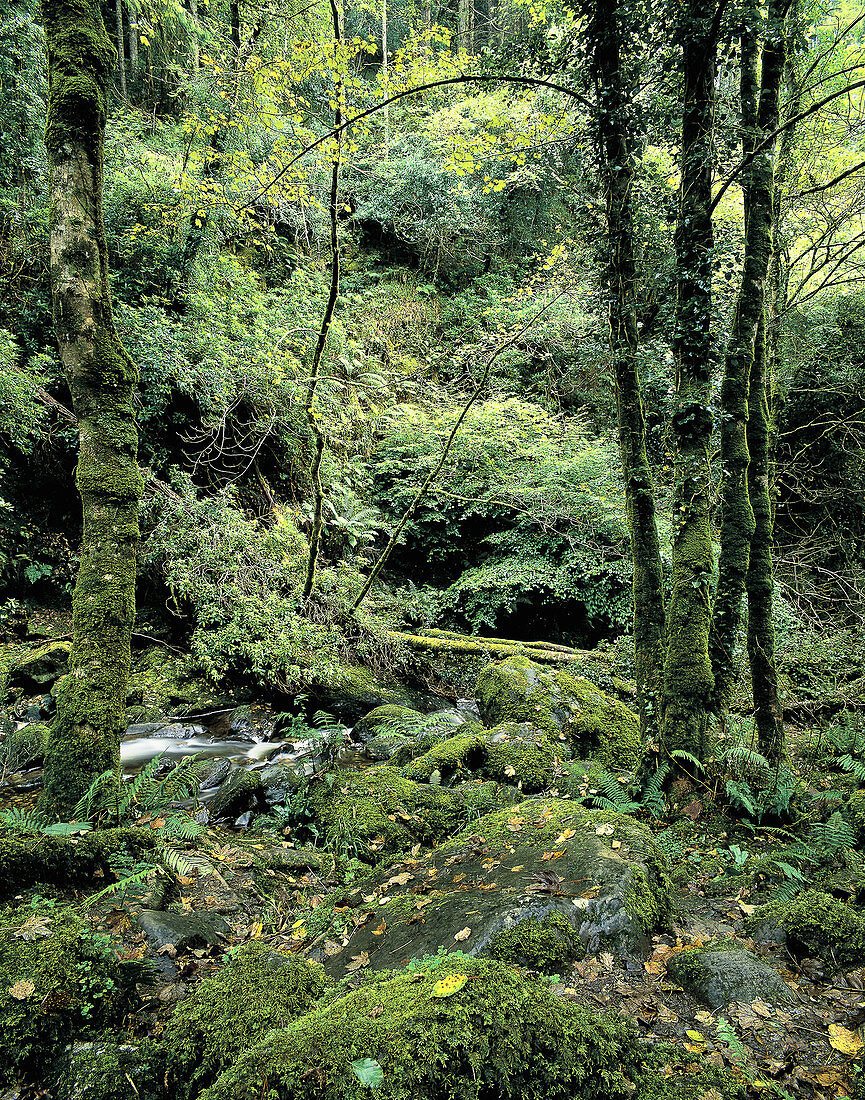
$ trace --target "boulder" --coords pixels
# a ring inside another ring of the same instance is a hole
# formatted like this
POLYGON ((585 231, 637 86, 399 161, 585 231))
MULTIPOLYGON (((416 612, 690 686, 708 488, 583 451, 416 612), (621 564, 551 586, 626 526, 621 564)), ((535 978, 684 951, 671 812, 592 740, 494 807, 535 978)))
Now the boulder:
POLYGON ((368 911, 341 951, 322 958, 326 970, 340 977, 355 958, 367 956, 371 968, 405 966, 413 959, 457 949, 471 956, 489 954, 545 969, 563 966, 586 952, 609 951, 624 959, 643 958, 649 954, 652 934, 668 926, 672 909, 666 860, 647 829, 629 817, 605 811, 591 811, 570 800, 527 799, 517 806, 487 814, 426 857, 374 873, 357 888, 357 905, 368 911))
POLYGON ((416 842, 429 843, 440 840, 454 831, 460 820, 462 800, 450 791, 410 781, 390 766, 376 766, 361 772, 337 771, 326 776, 311 787, 308 796, 309 810, 328 844, 372 863, 388 853, 409 848, 416 842))
POLYGON ((356 721, 352 729, 352 736, 355 741, 366 742, 379 732, 392 732, 392 722, 401 720, 408 723, 417 722, 422 722, 424 717, 419 711, 403 706, 391 704, 376 707, 356 721))
POLYGON ((288 764, 275 763, 268 766, 260 773, 260 782, 262 795, 266 804, 270 806, 283 805, 302 784, 304 777, 296 768, 288 764))
POLYGON ((261 783, 259 774, 240 768, 234 771, 222 783, 214 796, 207 805, 212 818, 232 818, 258 805, 258 797, 261 783))
POLYGON ((190 948, 213 946, 222 944, 224 935, 230 931, 230 926, 221 916, 201 912, 189 914, 166 911, 142 910, 136 918, 152 949, 158 952, 160 948, 170 945, 179 953, 190 948))
POLYGON ((399 753, 410 752, 411 747, 415 744, 414 740, 399 734, 382 732, 370 738, 363 747, 363 752, 367 759, 375 761, 386 761, 390 760, 399 753))
POLYGON ((416 781, 427 781, 437 772, 442 782, 450 781, 454 776, 473 774, 502 783, 510 783, 527 793, 534 793, 552 787, 560 760, 557 748, 546 734, 528 723, 508 722, 488 731, 464 733, 440 742, 404 768, 404 775, 416 781))
POLYGON ((428 960, 411 973, 367 975, 358 989, 341 989, 325 994, 314 1009, 285 1025, 252 1037, 243 1051, 203 1095, 202 1100, 256 1100, 265 1094, 303 1100, 323 1097, 358 1098, 368 1095, 395 1098, 519 1097, 528 1100, 576 1097, 622 1100, 634 1095, 650 1095, 642 1078, 645 1057, 632 1027, 621 1015, 598 1013, 556 994, 545 980, 525 976, 499 961, 459 957, 428 960), (380 1088, 373 1090, 362 1074, 375 1073, 380 1088))
POLYGON ((12 666, 9 677, 10 686, 20 688, 31 694, 50 686, 67 672, 72 642, 57 639, 23 655, 12 666))
POLYGON ((386 705, 394 705, 411 710, 429 699, 424 693, 414 692, 400 683, 395 678, 382 676, 360 666, 341 666, 330 682, 313 685, 309 691, 313 707, 323 709, 347 724, 352 725, 373 709, 386 705))
POLYGON ((624 704, 585 679, 566 669, 543 667, 522 656, 512 656, 503 661, 487 665, 478 676, 477 695, 482 719, 487 727, 494 727, 506 722, 529 722, 551 738, 569 742, 579 755, 591 755, 606 768, 633 768, 638 761, 641 747, 638 716, 624 704))
POLYGON ((720 949, 710 947, 689 949, 675 954, 668 959, 666 968, 668 975, 680 984, 684 990, 714 1010, 724 1008, 732 1002, 751 1002, 758 999, 774 1005, 792 999, 793 993, 777 972, 767 963, 749 951, 732 947, 720 949))

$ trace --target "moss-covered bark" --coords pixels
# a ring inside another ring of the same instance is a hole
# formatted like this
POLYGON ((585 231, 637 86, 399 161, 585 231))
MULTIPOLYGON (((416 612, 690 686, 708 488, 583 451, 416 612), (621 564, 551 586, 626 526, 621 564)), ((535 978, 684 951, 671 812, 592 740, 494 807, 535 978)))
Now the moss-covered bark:
MULTIPOLYGON (((757 490, 760 482, 749 480, 749 386, 758 330, 763 320, 766 283, 772 250, 774 203, 774 146, 770 137, 778 129, 781 80, 784 68, 784 4, 770 0, 758 98, 756 27, 759 13, 755 2, 743 13, 745 25, 742 41, 742 119, 745 132, 744 151, 747 156, 758 144, 766 150, 750 163, 745 188, 745 248, 744 265, 726 357, 721 399, 722 520, 718 588, 716 593, 712 657, 715 680, 715 708, 721 712, 727 707, 734 678, 734 650, 740 634, 742 602, 755 527, 751 488, 757 490)), ((761 401, 759 383, 754 392, 757 403, 761 401)))
POLYGON ((661 738, 665 751, 685 750, 700 759, 705 753, 706 722, 715 681, 709 656, 710 588, 714 567, 710 519, 711 483, 708 452, 713 419, 710 408, 713 228, 711 215, 712 143, 717 36, 716 6, 700 0, 686 0, 681 15, 682 67, 684 86, 679 210, 675 235, 677 296, 674 347, 676 371, 676 398, 671 427, 675 450, 676 488, 674 503, 671 589, 667 622, 667 638, 661 708, 661 738))
POLYGON ((103 140, 108 92, 116 59, 96 0, 43 0, 49 68, 49 105, 46 135, 51 187, 51 280, 55 331, 79 426, 78 488, 82 498, 84 526, 79 571, 73 596, 73 642, 69 673, 61 682, 45 768, 44 801, 60 816, 68 812, 98 773, 118 768, 130 658, 130 641, 135 613, 135 555, 138 538, 138 504, 142 484, 137 462, 137 435, 132 400, 137 374, 117 336, 112 317, 102 205, 103 140))
POLYGON ((618 439, 625 487, 627 516, 633 564, 633 616, 638 707, 643 741, 656 738, 658 731, 658 706, 664 658, 664 630, 663 577, 651 471, 646 450, 645 425, 637 360, 639 340, 636 301, 635 235, 632 203, 634 168, 628 122, 628 105, 623 68, 621 15, 618 0, 596 0, 589 25, 596 89, 597 119, 601 165, 604 182, 609 256, 607 268, 610 338, 617 406, 618 439))

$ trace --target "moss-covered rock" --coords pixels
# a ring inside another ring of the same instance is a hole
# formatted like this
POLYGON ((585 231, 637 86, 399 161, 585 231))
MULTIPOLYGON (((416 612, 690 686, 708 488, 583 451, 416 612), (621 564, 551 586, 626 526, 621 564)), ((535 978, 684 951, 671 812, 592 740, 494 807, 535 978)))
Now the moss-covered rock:
POLYGON ((94 934, 71 911, 44 908, 17 908, 0 915, 0 1035, 0 1084, 9 1085, 18 1080, 44 1082, 50 1080, 70 1037, 86 1035, 111 1020, 124 1005, 126 983, 121 967, 107 937, 94 934))
POLYGON ((161 1039, 168 1075, 175 1083, 171 1094, 191 1097, 210 1084, 252 1044, 272 1030, 284 1028, 310 1010, 329 984, 321 967, 294 955, 278 954, 261 942, 252 941, 236 949, 218 974, 204 979, 177 1008, 161 1039))
POLYGON ((565 669, 547 669, 519 655, 486 666, 479 675, 476 690, 482 718, 489 728, 505 722, 529 722, 553 738, 570 741, 581 755, 591 753, 605 766, 616 768, 634 767, 640 754, 639 724, 636 714, 624 704, 606 693, 589 681, 565 669))
MULTIPOLYGON (((651 934, 669 925, 671 902, 665 859, 647 830, 626 816, 603 811, 588 811, 573 801, 534 798, 481 817, 423 859, 413 859, 372 874, 339 903, 343 906, 366 906, 366 919, 355 922, 346 946, 321 960, 330 974, 342 976, 353 958, 366 956, 372 968, 388 968, 456 947, 471 956, 487 954, 498 934, 528 921, 563 920, 572 928, 574 951, 581 952, 578 941, 593 954, 603 949, 625 958, 644 957, 650 949, 651 934), (463 939, 453 939, 466 928, 463 939)), ((322 914, 323 925, 316 931, 327 931, 327 914, 322 914)))
POLYGON ((10 684, 28 691, 45 690, 67 672, 71 645, 68 640, 52 640, 34 650, 29 651, 18 657, 11 668, 9 678, 10 684))
POLYGON ((865 965, 865 918, 859 913, 826 893, 814 889, 805 891, 789 902, 774 902, 760 907, 746 922, 747 929, 756 933, 766 928, 783 928, 788 944, 793 950, 823 957, 830 965, 845 970, 865 965))
POLYGON ((407 722, 413 722, 422 721, 423 717, 420 712, 408 707, 391 704, 376 707, 355 722, 352 732, 355 739, 366 741, 380 731, 386 731, 390 728, 388 724, 396 720, 403 720, 407 722))
POLYGON ((349 724, 353 724, 374 709, 387 705, 412 710, 424 701, 424 694, 412 691, 393 678, 377 675, 363 666, 341 666, 327 682, 318 682, 310 687, 310 696, 315 706, 325 710, 349 724))
POLYGON ((38 765, 43 762, 50 728, 45 723, 32 723, 7 733, 0 744, 0 773, 10 773, 38 765))
POLYGON ((378 975, 279 1031, 270 1032, 236 1061, 201 1098, 205 1100, 256 1100, 269 1088, 274 1096, 303 1100, 325 1096, 330 1100, 365 1100, 371 1093, 354 1072, 352 1062, 370 1058, 381 1066, 384 1078, 374 1094, 384 1100, 471 1100, 510 1096, 530 1100, 623 1100, 633 1094, 632 1078, 642 1069, 640 1047, 628 1022, 619 1016, 597 1013, 553 995, 546 981, 528 979, 503 963, 452 956, 395 976, 378 975), (454 973, 466 977, 464 985, 448 997, 437 995, 436 983, 454 973))
POLYGON ((40 835, 24 836, 17 834, 0 835, 0 904, 38 883, 80 888, 93 881, 104 885, 113 881, 112 860, 124 855, 138 861, 152 853, 156 845, 155 835, 150 829, 118 828, 102 830, 71 838, 40 835))
POLYGON ((231 818, 257 806, 262 789, 262 779, 259 773, 240 768, 236 768, 221 785, 209 804, 209 812, 213 818, 231 818))
POLYGON ((442 781, 448 781, 457 775, 472 774, 504 783, 511 783, 527 793, 533 793, 547 789, 552 785, 559 759, 549 737, 528 723, 509 722, 489 731, 460 734, 439 743, 404 769, 406 776, 417 781, 429 781, 431 775, 437 772, 442 781))
POLYGON ((667 973, 688 992, 716 1011, 735 1001, 751 1002, 757 998, 774 1005, 792 999, 792 991, 771 966, 754 954, 741 948, 734 942, 725 941, 702 948, 691 948, 673 955, 667 962, 667 973))
POLYGON ((312 785, 308 797, 309 808, 317 826, 330 845, 346 854, 373 861, 388 853, 409 848, 416 842, 431 843, 440 840, 453 831, 460 821, 461 801, 456 795, 444 789, 411 781, 394 768, 380 765, 361 772, 334 772, 312 785))

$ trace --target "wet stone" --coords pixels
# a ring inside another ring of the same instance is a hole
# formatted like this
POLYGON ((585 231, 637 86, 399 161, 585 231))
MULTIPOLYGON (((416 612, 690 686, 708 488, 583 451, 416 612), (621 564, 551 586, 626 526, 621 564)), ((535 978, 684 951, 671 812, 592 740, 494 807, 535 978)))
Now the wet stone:
POLYGON ((773 1004, 790 1000, 794 994, 776 971, 759 957, 744 949, 714 950, 696 949, 684 951, 672 956, 667 962, 667 973, 688 992, 712 1009, 721 1009, 734 1001, 751 1002, 758 999, 773 1004))

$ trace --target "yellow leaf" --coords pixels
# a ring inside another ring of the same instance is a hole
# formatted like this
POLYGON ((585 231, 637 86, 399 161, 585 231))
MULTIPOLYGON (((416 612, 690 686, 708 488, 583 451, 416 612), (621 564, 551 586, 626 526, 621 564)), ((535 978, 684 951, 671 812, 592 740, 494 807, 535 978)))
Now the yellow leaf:
POLYGON ((12 985, 8 991, 10 996, 19 1001, 27 999, 35 990, 35 986, 33 982, 29 980, 19 980, 12 985))
POLYGON ((454 940, 458 942, 462 942, 468 939, 471 933, 470 927, 465 927, 459 932, 454 935, 454 940))
POLYGON ((558 844, 562 843, 571 838, 576 834, 576 830, 569 828, 567 828, 560 834, 555 843, 558 844))
MULTIPOLYGON (((250 939, 257 939, 261 937, 263 926, 261 922, 255 922, 250 926, 249 935, 250 939)), ((301 927, 303 927, 302 922, 301 923, 301 927)))
POLYGON ((844 1054, 853 1055, 857 1054, 864 1048, 863 1040, 853 1031, 838 1024, 830 1024, 828 1028, 830 1046, 844 1054))
POLYGON ((454 973, 436 982, 433 988, 432 996, 438 998, 444 998, 452 995, 464 987, 468 979, 467 975, 459 973, 454 973))

